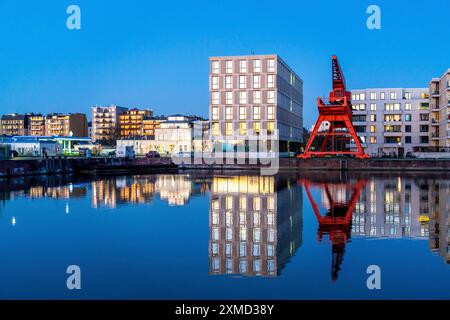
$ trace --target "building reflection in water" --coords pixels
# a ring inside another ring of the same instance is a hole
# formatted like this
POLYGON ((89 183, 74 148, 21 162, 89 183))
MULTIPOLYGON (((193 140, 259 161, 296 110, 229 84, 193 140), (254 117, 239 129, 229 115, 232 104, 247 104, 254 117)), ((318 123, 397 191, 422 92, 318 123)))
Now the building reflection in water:
POLYGON ((250 276, 277 276, 299 247, 302 239, 302 197, 301 188, 295 185, 291 185, 288 179, 280 177, 258 176, 240 176, 228 177, 214 177, 211 184, 210 225, 210 240, 209 249, 211 274, 236 274, 250 276))

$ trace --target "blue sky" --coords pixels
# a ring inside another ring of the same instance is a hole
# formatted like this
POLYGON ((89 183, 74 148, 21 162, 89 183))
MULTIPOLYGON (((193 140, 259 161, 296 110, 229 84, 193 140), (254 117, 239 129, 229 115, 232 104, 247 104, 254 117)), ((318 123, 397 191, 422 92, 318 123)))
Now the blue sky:
POLYGON ((0 97, 1 113, 20 112, 84 112, 89 114, 90 106, 98 104, 113 104, 153 108, 156 114, 191 113, 207 116, 209 96, 208 89, 208 56, 277 53, 304 79, 304 105, 305 125, 309 127, 317 116, 316 96, 327 94, 330 89, 330 55, 338 54, 350 88, 383 87, 423 87, 433 76, 440 76, 450 65, 449 19, 450 4, 449 0, 421 1, 392 0, 316 1, 219 1, 69 0, 48 0, 38 1, 0 0, 0 97), (66 29, 66 8, 72 4, 80 5, 82 12, 82 29, 73 31, 66 29), (382 29, 372 31, 366 28, 366 9, 371 4, 379 5, 382 11, 382 29))

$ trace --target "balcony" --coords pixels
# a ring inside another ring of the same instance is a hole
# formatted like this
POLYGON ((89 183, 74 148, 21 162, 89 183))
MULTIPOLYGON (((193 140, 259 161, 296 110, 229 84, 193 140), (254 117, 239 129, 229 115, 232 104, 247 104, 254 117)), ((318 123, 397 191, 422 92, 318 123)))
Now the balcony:
POLYGON ((440 122, 440 119, 438 119, 432 118, 431 120, 431 124, 437 126, 435 125, 439 126, 440 122))
POLYGON ((439 139, 440 137, 439 133, 435 132, 431 134, 433 140, 434 139, 439 139))

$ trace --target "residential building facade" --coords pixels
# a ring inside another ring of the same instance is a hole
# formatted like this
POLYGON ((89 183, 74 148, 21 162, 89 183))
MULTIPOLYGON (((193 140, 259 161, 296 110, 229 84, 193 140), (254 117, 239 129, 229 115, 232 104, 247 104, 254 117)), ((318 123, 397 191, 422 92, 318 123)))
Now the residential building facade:
POLYGON ((92 107, 92 142, 100 142, 105 144, 114 145, 116 139, 120 136, 119 125, 119 115, 128 109, 114 105, 106 107, 98 106, 92 107))
MULTIPOLYGON (((249 144, 249 136, 255 136, 265 132, 279 142, 279 151, 297 150, 299 145, 302 141, 303 113, 303 80, 277 55, 252 55, 250 56, 238 56, 210 57, 210 117, 211 136, 215 150, 221 151, 243 147, 247 148, 249 144)), ((268 150, 274 149, 269 143, 268 150)))
MULTIPOLYGON (((149 127, 144 133, 144 120, 150 120, 153 115, 153 110, 147 110, 131 109, 126 111, 125 111, 119 115, 119 119, 120 139, 133 139, 147 137, 146 134, 150 133, 149 127)), ((147 127, 150 125, 147 121, 147 127)))
POLYGON ((88 136, 88 125, 87 118, 85 114, 77 113, 72 114, 50 114, 45 117, 45 135, 50 136, 58 136, 67 137, 69 136, 86 137, 88 136))
POLYGON ((45 125, 45 116, 41 114, 31 114, 29 117, 29 127, 28 134, 31 136, 43 136, 46 134, 45 125))
POLYGON ((9 114, 7 115, 2 115, 1 120, 1 134, 11 136, 21 136, 28 135, 29 115, 19 114, 9 114))
POLYGON ((352 100, 353 118, 352 120, 355 130, 360 138, 367 154, 373 157, 391 155, 401 156, 402 157, 413 153, 415 147, 425 147, 429 146, 430 140, 430 122, 429 97, 428 88, 385 88, 377 89, 352 90, 352 100))
POLYGON ((429 88, 430 92, 431 129, 431 146, 438 150, 450 147, 450 68, 439 78, 433 78, 430 83, 429 88))

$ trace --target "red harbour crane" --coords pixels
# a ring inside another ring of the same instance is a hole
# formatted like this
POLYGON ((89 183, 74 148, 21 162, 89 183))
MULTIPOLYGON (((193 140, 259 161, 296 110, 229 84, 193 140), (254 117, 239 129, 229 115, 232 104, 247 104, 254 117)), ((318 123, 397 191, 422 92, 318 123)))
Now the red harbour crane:
POLYGON ((352 123, 351 93, 346 90, 345 78, 336 56, 332 55, 332 84, 333 88, 330 93, 328 103, 324 102, 319 96, 318 103, 319 116, 307 145, 303 154, 299 155, 299 158, 323 157, 328 156, 349 155, 362 159, 370 157, 365 153, 352 123), (323 137, 321 144, 320 150, 312 150, 313 142, 319 137, 323 137), (353 138, 357 150, 352 151, 347 148, 353 138), (328 129, 320 131, 322 123, 329 123, 328 129))

